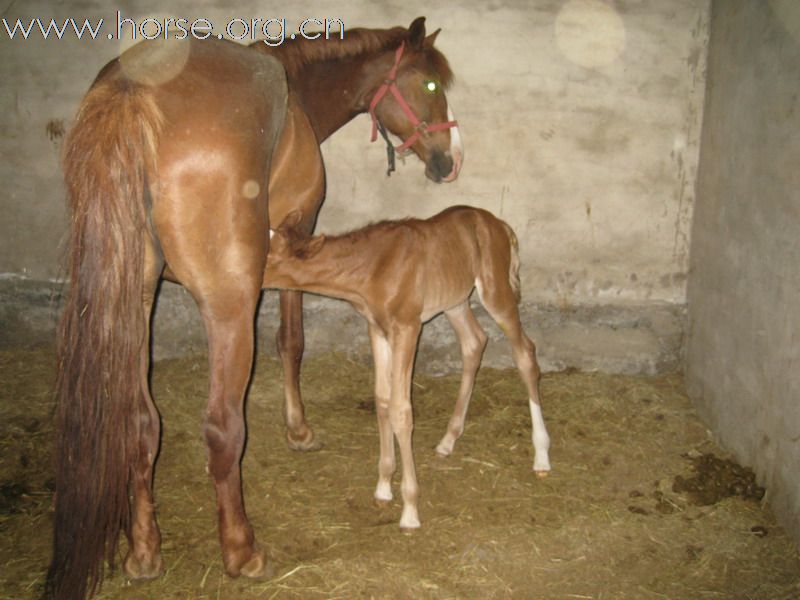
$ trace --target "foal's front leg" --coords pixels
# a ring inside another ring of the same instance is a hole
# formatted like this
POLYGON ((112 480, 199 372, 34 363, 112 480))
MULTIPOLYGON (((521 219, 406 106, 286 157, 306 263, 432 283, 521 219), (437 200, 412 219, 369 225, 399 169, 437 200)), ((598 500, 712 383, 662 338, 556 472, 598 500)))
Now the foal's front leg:
POLYGON ((411 401, 411 384, 414 356, 421 327, 419 323, 415 324, 396 328, 390 335, 392 357, 391 364, 391 394, 389 408, 389 418, 391 427, 399 446, 402 463, 402 472, 401 491, 403 502, 403 509, 399 527, 406 529, 419 528, 418 503, 419 489, 417 481, 412 447, 413 415, 411 401))
POLYGON ((374 495, 378 503, 387 503, 392 500, 391 481, 396 467, 394 441, 391 428, 389 411, 391 391, 391 351, 388 340, 372 325, 369 330, 374 363, 375 389, 375 403, 380 442, 380 455, 378 467, 378 480, 374 495))

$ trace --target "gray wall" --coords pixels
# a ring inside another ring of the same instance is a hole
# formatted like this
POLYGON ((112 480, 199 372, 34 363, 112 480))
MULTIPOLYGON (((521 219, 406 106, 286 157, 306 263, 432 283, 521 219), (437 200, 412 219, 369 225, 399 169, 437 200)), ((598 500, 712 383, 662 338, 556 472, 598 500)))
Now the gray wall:
MULTIPOLYGON (((347 27, 407 25, 419 14, 427 15, 429 29, 442 28, 437 44, 449 58, 458 80, 448 97, 461 124, 466 150, 465 166, 457 183, 436 186, 425 179, 418 160, 407 160, 390 179, 385 177, 385 150, 379 143, 369 144, 369 118, 360 116, 323 145, 330 189, 317 229, 326 232, 340 231, 381 218, 430 215, 453 203, 486 207, 511 223, 520 237, 523 293, 528 327, 537 338, 544 363, 552 368, 573 366, 631 372, 652 372, 676 367, 680 345, 704 85, 708 0, 521 0, 432 3, 415 0, 399 3, 346 0, 335 3, 242 1, 231 8, 218 1, 124 2, 110 5, 99 0, 58 3, 34 1, 12 3, 4 18, 114 18, 117 7, 128 17, 164 16, 205 17, 221 24, 233 17, 284 16, 294 25, 306 16, 342 18, 347 27)), ((0 29, 0 131, 0 175, 5 183, 1 202, 6 216, 0 223, 0 296, 21 329, 5 327, 7 332, 36 328, 41 318, 21 312, 31 295, 19 294, 21 276, 46 288, 61 276, 58 257, 66 226, 57 158, 64 128, 68 128, 77 104, 99 68, 120 51, 120 44, 102 37, 98 41, 10 39, 0 29)), ((203 343, 192 303, 178 290, 168 289, 160 306, 170 319, 157 318, 155 336, 159 356, 203 343)), ((33 297, 48 297, 47 289, 36 289, 33 297)), ((264 335, 271 335, 272 322, 263 324, 264 335)), ((342 309, 332 308, 331 318, 338 320, 342 309)), ((436 344, 438 333, 425 338, 436 344)))
POLYGON ((800 307, 800 105, 800 4, 792 0, 765 2, 722 0, 713 3, 708 71, 708 85, 691 250, 691 276, 689 282, 689 324, 686 371, 689 390, 715 434, 743 462, 754 467, 778 516, 800 542, 800 307))

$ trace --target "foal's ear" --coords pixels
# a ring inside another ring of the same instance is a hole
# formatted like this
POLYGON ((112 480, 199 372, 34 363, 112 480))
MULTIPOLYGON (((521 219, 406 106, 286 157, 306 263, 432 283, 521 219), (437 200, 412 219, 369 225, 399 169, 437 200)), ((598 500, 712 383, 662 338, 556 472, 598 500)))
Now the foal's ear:
POLYGON ((304 252, 305 258, 310 258, 316 255, 322 248, 326 240, 326 235, 318 235, 311 238, 310 239, 304 252))
POLYGON ((303 212, 299 209, 295 209, 290 212, 284 219, 280 225, 278 229, 293 228, 299 225, 303 217, 303 212))
POLYGON ((418 17, 410 24, 408 31, 408 40, 410 48, 417 50, 422 50, 425 39, 425 17, 418 17))
POLYGON ((438 35, 441 31, 441 27, 434 32, 425 38, 423 44, 425 48, 432 48, 438 35))

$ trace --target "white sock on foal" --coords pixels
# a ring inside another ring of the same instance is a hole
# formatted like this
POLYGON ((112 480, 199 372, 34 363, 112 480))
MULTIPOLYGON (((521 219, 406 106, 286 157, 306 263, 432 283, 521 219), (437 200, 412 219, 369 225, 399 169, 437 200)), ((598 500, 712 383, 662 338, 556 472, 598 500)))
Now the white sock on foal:
POLYGON ((549 459, 549 449, 550 441, 543 418, 540 405, 529 399, 529 403, 532 423, 532 439, 534 450, 534 458, 533 469, 539 477, 545 477, 551 469, 549 459))

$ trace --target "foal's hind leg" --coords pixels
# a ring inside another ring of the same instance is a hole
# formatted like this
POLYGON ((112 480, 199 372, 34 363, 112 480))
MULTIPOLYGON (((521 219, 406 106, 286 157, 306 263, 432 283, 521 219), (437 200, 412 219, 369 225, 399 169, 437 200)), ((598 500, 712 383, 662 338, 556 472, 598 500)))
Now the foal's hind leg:
POLYGON ((448 319, 458 337, 461 349, 463 368, 460 387, 454 411, 448 425, 447 431, 435 450, 441 456, 448 456, 452 452, 455 442, 463 433, 465 420, 474 385, 475 379, 487 341, 487 336, 476 319, 467 299, 464 303, 445 312, 448 319))
POLYGON ((321 449, 321 443, 315 439, 314 432, 306 423, 303 404, 300 392, 299 377, 304 344, 302 301, 302 293, 295 291, 281 291, 279 295, 281 319, 280 327, 277 337, 277 346, 283 369, 285 401, 284 415, 287 429, 286 434, 289 447, 294 450, 311 451, 321 449))
POLYGON ((150 579, 158 576, 164 571, 160 551, 161 536, 156 522, 153 495, 153 468, 159 445, 160 427, 159 416, 150 393, 148 379, 150 360, 150 320, 154 298, 160 274, 164 264, 163 259, 155 249, 148 235, 145 245, 143 288, 143 300, 145 329, 145 338, 142 344, 140 364, 141 376, 141 401, 139 421, 139 436, 138 459, 133 469, 132 485, 133 497, 132 523, 129 535, 129 549, 123 564, 124 573, 131 579, 150 579))
POLYGON ((478 288, 479 295, 484 306, 506 335, 511 343, 513 359, 529 394, 529 405, 532 422, 532 440, 534 448, 534 460, 533 469, 539 477, 545 477, 550 470, 549 453, 549 438, 542 415, 540 402, 539 387, 540 372, 536 356, 535 346, 522 330, 516 298, 510 286, 505 278, 495 278, 493 288, 486 288, 479 283, 478 288))

